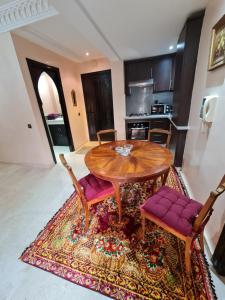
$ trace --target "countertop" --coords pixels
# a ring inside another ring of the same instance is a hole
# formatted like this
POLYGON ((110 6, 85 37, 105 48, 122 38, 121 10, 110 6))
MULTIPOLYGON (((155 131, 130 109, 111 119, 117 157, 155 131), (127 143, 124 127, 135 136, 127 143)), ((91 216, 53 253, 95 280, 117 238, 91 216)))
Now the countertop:
POLYGON ((136 119, 142 119, 140 120, 147 119, 153 119, 162 118, 171 119, 172 117, 172 115, 170 114, 151 114, 153 115, 143 116, 127 116, 126 115, 125 120, 136 119))
POLYGON ((63 117, 59 117, 57 118, 56 118, 52 120, 50 120, 46 119, 47 124, 50 125, 57 125, 64 124, 64 120, 63 117))
POLYGON ((157 118, 165 119, 169 119, 172 124, 176 129, 180 131, 181 130, 182 132, 182 130, 186 131, 190 129, 188 125, 186 126, 180 126, 175 124, 172 119, 172 114, 152 114, 154 115, 142 116, 135 116, 129 117, 131 116, 127 116, 123 119, 128 120, 142 120, 159 119, 157 118))

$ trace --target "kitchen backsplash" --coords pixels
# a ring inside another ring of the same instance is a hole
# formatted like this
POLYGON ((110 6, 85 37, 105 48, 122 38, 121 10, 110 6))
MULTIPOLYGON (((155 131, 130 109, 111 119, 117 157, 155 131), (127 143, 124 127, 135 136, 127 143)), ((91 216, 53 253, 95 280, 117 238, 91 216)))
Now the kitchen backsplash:
POLYGON ((130 96, 126 96, 126 115, 128 115, 134 113, 150 113, 151 111, 151 106, 157 99, 159 104, 160 103, 172 104, 173 100, 173 92, 157 93, 153 93, 153 89, 152 87, 148 87, 142 88, 134 87, 130 90, 131 94, 130 96))

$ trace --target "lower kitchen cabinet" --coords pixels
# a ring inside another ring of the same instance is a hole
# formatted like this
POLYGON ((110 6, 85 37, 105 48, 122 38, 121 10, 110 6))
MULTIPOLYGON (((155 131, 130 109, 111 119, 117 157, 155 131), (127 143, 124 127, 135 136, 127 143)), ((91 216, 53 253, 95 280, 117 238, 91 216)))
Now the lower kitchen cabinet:
POLYGON ((52 141, 54 146, 69 146, 69 144, 66 132, 65 125, 63 124, 55 124, 53 125, 49 125, 48 124, 51 135, 52 141))
MULTIPOLYGON (((170 128, 170 120, 168 119, 154 119, 150 121, 150 129, 160 129, 169 130, 170 128)), ((164 144, 165 144, 167 139, 167 135, 162 133, 153 133, 152 132, 150 141, 155 143, 164 144)))
MULTIPOLYGON (((132 119, 126 120, 126 139, 131 140, 147 140, 148 136, 148 130, 151 129, 157 128, 169 130, 170 128, 170 120, 166 118, 159 118, 155 119, 132 119)), ((165 143, 166 137, 164 134, 155 134, 157 133, 153 134, 152 135, 151 141, 157 143, 165 143)))

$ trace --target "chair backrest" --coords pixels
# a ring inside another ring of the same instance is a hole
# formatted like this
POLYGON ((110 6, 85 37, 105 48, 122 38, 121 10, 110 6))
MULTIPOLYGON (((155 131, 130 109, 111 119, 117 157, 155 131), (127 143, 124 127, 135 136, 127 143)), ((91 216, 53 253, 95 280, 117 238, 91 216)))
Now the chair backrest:
POLYGON ((59 156, 60 160, 63 165, 67 170, 70 176, 74 187, 83 204, 86 202, 86 198, 85 197, 82 189, 76 177, 73 172, 72 167, 69 165, 68 164, 64 156, 64 154, 59 154, 59 156))
POLYGON ((167 136, 166 141, 166 146, 168 149, 171 137, 171 130, 167 130, 158 128, 153 128, 155 129, 150 129, 148 132, 148 141, 151 141, 151 138, 152 134, 156 133, 159 134, 163 134, 167 136))
POLYGON ((116 142, 117 138, 117 130, 112 129, 108 129, 106 130, 101 130, 97 132, 97 136, 99 144, 100 146, 101 142, 101 135, 110 133, 114 133, 115 139, 116 142))
POLYGON ((218 197, 225 191, 225 174, 222 179, 216 189, 217 190, 212 191, 209 196, 206 202, 202 208, 194 223, 193 228, 195 232, 197 232, 201 231, 201 228, 205 226, 209 219, 211 215, 213 210, 213 206, 218 197))

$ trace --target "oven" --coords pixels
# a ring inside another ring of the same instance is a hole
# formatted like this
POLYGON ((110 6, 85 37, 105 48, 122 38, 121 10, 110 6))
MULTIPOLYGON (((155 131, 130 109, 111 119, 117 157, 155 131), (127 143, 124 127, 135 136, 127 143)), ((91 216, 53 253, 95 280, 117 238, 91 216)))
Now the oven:
POLYGON ((128 139, 133 140, 147 140, 149 127, 149 122, 141 121, 129 121, 131 122, 127 122, 127 129, 128 139))

